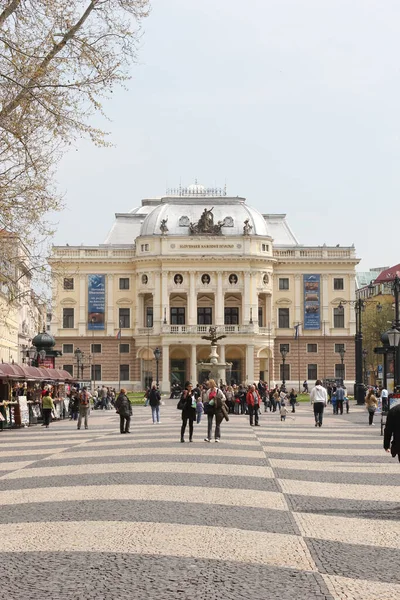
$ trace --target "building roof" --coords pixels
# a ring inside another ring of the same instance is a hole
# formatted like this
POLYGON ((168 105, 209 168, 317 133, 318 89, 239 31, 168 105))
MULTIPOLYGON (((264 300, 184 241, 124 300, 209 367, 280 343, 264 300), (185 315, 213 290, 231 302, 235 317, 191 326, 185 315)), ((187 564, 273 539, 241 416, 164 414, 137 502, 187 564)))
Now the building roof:
POLYGON ((398 265, 393 266, 382 271, 375 280, 374 283, 378 284, 379 283, 383 283, 392 281, 395 279, 396 275, 400 277, 400 264, 396 264, 398 265))

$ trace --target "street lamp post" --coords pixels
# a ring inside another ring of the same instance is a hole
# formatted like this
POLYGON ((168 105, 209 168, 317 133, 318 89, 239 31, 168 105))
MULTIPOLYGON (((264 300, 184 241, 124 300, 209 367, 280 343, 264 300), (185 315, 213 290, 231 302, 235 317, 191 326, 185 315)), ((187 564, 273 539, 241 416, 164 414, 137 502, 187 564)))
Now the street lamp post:
POLYGON ((394 354, 394 373, 393 388, 395 392, 398 384, 397 371, 398 373, 398 348, 400 341, 400 330, 395 327, 391 327, 393 328, 386 332, 389 341, 389 345, 393 348, 394 354))
POLYGON ((284 390, 285 388, 285 382, 286 384, 285 377, 285 362, 287 354, 287 352, 288 352, 286 347, 283 347, 280 352, 282 357, 283 364, 282 371, 282 386, 284 390))
POLYGON ((344 358, 346 350, 342 347, 341 347, 339 351, 340 356, 341 360, 341 382, 343 386, 344 380, 344 358))
POLYGON ((156 362, 156 381, 157 389, 159 386, 159 361, 161 357, 161 351, 157 346, 156 349, 154 351, 154 355, 156 362))
POLYGON ((37 349, 35 346, 32 346, 27 350, 27 354, 29 358, 29 365, 32 366, 32 364, 35 360, 37 356, 37 349))
POLYGON ((76 361, 77 365, 77 374, 79 380, 80 371, 81 373, 81 379, 83 379, 83 357, 84 355, 82 351, 77 347, 74 354, 75 354, 76 361))
POLYGON ((362 352, 363 358, 363 362, 364 380, 364 385, 366 385, 368 384, 367 377, 367 359, 368 351, 365 349, 364 348, 362 352))

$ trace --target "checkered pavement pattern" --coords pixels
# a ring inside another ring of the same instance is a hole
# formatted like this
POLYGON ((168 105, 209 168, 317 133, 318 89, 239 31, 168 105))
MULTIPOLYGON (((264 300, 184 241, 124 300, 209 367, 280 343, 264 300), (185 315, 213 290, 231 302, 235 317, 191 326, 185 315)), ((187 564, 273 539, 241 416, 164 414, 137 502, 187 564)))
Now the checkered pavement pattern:
POLYGON ((233 415, 222 426, 222 443, 205 443, 206 418, 195 427, 194 443, 180 443, 180 414, 174 400, 161 407, 161 424, 152 425, 149 408, 135 406, 130 435, 120 435, 118 415, 111 411, 92 411, 89 430, 76 431, 76 423, 68 421, 52 423, 49 429, 40 427, 0 432, 0 600, 128 599, 187 600, 289 599, 390 600, 400 597, 400 464, 383 451, 379 428, 367 426, 367 412, 353 406, 349 415, 334 415, 328 406, 322 428, 315 428, 310 405, 302 405, 282 423, 278 413, 262 413, 259 427, 250 427, 246 416, 233 415))

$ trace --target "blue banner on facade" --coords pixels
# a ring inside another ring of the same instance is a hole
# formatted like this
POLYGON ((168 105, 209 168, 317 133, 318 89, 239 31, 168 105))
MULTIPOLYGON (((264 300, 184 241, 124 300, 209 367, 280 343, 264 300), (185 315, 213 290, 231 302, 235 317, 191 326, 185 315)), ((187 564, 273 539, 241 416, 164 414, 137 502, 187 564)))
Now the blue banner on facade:
POLYGON ((320 275, 303 275, 304 291, 304 322, 303 329, 308 330, 320 330, 320 275))
POLYGON ((88 330, 103 330, 105 327, 105 275, 88 275, 88 330))

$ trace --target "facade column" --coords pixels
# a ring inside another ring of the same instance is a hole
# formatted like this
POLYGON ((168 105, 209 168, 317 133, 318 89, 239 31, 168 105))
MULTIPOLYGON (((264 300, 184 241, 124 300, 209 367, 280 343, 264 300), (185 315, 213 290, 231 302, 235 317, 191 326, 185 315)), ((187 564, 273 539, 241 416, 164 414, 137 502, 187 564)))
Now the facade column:
POLYGON ((251 292, 250 287, 250 273, 245 271, 244 276, 244 284, 242 292, 242 310, 243 314, 242 319, 242 325, 248 325, 250 317, 250 296, 251 292))
MULTIPOLYGON (((218 348, 219 359, 218 362, 221 363, 226 363, 226 356, 225 349, 226 351, 225 345, 221 344, 220 344, 218 348)), ((219 379, 222 379, 224 384, 227 384, 226 377, 226 371, 222 372, 220 372, 219 377, 219 379)), ((217 385, 219 385, 219 381, 218 380, 217 385)))
POLYGON ((166 319, 168 324, 170 323, 169 304, 168 281, 168 271, 162 271, 161 295, 162 320, 164 324, 164 316, 166 319))
POLYGON ((301 314, 301 275, 296 274, 294 278, 295 281, 294 286, 294 320, 295 324, 302 323, 301 314))
POLYGON ((161 393, 170 393, 170 366, 169 349, 169 345, 162 345, 162 370, 161 393))
MULTIPOLYGON (((349 275, 348 278, 349 292, 347 298, 353 301, 356 297, 356 281, 354 275, 349 275)), ((351 309, 349 315, 349 335, 355 335, 356 331, 356 314, 355 310, 351 309)))
POLYGON ((137 317, 138 327, 144 327, 146 326, 144 314, 144 295, 142 294, 138 294, 137 299, 138 297, 138 312, 137 317))
POLYGON ((224 326, 224 296, 222 284, 222 272, 217 272, 217 287, 216 302, 215 311, 216 309, 215 322, 216 326, 224 326))
POLYGON ((114 277, 111 273, 107 277, 107 297, 106 295, 107 303, 107 335, 114 335, 115 324, 114 305, 114 277))
POLYGON ((87 296, 86 291, 87 286, 86 283, 86 276, 81 275, 79 279, 79 312, 78 331, 79 335, 85 335, 87 330, 87 325, 86 321, 87 319, 86 300, 87 296))
POLYGON ((191 347, 190 360, 190 368, 189 379, 191 383, 195 386, 197 382, 197 368, 196 364, 197 360, 197 350, 196 345, 192 345, 191 347))
POLYGON ((246 383, 250 383, 254 382, 254 345, 247 345, 246 348, 246 383))
POLYGON ((329 297, 328 286, 328 275, 324 274, 322 277, 322 322, 328 325, 327 332, 328 336, 330 333, 330 329, 331 325, 329 317, 329 308, 328 301, 329 297))
POLYGON ((190 271, 189 276, 189 286, 188 309, 188 325, 197 325, 197 320, 196 316, 197 308, 195 282, 195 272, 190 271))
POLYGON ((160 274, 157 270, 154 275, 154 283, 153 306, 153 323, 154 331, 157 335, 160 331, 162 319, 162 314, 161 316, 162 309, 161 305, 160 282, 160 274))
POLYGON ((250 299, 250 304, 251 310, 249 316, 250 321, 250 316, 254 324, 258 325, 258 304, 257 281, 258 273, 253 273, 250 277, 251 294, 250 299))

